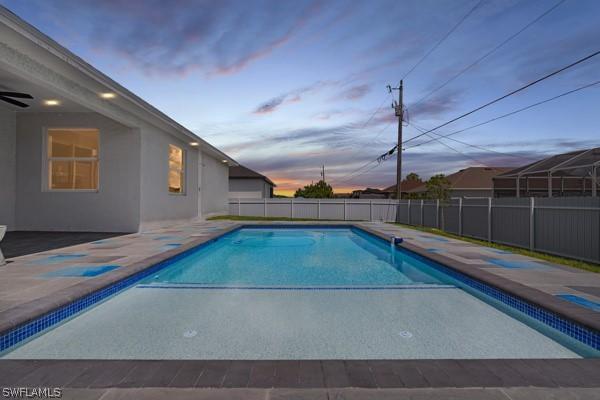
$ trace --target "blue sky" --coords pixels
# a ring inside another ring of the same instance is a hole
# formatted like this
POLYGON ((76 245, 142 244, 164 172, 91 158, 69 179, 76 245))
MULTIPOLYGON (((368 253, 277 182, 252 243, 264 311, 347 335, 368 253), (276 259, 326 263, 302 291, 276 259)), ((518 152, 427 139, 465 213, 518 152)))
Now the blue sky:
MULTIPOLYGON (((273 178, 283 194, 319 178, 320 166, 325 163, 327 178, 338 192, 358 187, 385 187, 395 182, 395 160, 387 161, 365 173, 347 174, 394 146, 396 126, 385 85, 395 84, 480 0, 378 0, 368 1, 274 0, 72 1, 0 0, 5 6, 209 142, 221 148, 238 161, 273 178)), ((513 40, 418 105, 420 99, 554 5, 560 0, 483 0, 467 20, 405 79, 405 101, 411 123, 429 129, 564 65, 600 49, 600 0, 567 0, 513 40)), ((404 151, 404 172, 416 172, 425 177, 438 173, 450 173, 470 165, 517 166, 547 154, 600 145, 598 122, 600 84, 520 114, 458 134, 456 139, 507 154, 483 150, 446 140, 456 151, 436 142, 404 151)), ((498 104, 439 130, 440 134, 449 133, 600 79, 600 56, 498 104)), ((411 124, 404 128, 406 139, 419 133, 411 124)))

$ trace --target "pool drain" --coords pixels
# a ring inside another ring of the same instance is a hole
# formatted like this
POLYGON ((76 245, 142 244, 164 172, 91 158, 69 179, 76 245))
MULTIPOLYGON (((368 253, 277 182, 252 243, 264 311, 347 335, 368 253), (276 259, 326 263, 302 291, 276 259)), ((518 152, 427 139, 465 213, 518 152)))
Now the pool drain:
POLYGON ((411 332, 407 331, 402 331, 398 334, 403 338, 410 338, 414 335, 411 332))
POLYGON ((197 331, 195 330, 188 330, 183 333, 183 337, 187 338, 191 338, 197 335, 197 331))

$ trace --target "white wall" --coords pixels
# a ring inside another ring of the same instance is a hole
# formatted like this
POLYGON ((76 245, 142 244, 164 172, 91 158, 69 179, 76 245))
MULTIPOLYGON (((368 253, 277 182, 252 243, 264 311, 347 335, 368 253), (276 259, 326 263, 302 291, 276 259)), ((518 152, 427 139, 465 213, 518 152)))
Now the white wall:
POLYGON ((103 231, 124 232, 133 232, 138 230, 140 215, 140 136, 138 130, 126 127, 96 113, 19 113, 17 117, 17 191, 16 224, 19 230, 103 231), (42 140, 45 127, 81 127, 98 128, 100 132, 100 149, 99 190, 95 192, 54 192, 42 190, 43 156, 42 140))
POLYGON ((15 211, 16 189, 16 113, 0 108, 0 225, 7 225, 9 230, 15 229, 15 211))
POLYGON ((270 198, 270 191, 271 185, 263 179, 239 178, 229 178, 229 198, 233 199, 238 198, 270 198))
POLYGON ((142 229, 152 228, 169 222, 189 220, 198 217, 198 150, 184 142, 156 128, 148 126, 142 128, 141 173, 141 217, 142 229), (168 160, 170 143, 185 150, 185 179, 184 194, 171 194, 168 189, 168 160))
POLYGON ((202 205, 202 216, 208 216, 216 214, 224 214, 228 213, 229 173, 229 169, 227 165, 203 152, 202 157, 203 162, 202 167, 202 176, 201 180, 202 184, 200 191, 202 197, 201 201, 202 205))

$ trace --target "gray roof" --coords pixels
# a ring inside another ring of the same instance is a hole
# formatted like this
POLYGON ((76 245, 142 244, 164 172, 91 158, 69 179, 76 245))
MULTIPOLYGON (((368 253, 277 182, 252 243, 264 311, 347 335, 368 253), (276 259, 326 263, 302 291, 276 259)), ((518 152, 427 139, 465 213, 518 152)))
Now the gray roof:
POLYGON ((275 187, 276 185, 269 178, 255 171, 241 165, 237 165, 239 166, 234 166, 229 168, 229 179, 261 179, 275 187))

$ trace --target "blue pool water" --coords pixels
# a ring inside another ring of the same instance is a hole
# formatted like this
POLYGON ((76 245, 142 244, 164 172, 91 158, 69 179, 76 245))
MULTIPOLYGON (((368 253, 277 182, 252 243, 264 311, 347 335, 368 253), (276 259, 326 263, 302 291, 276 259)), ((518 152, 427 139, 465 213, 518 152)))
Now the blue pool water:
POLYGON ((446 273, 443 267, 399 249, 356 228, 247 228, 234 231, 178 260, 127 289, 5 353, 4 358, 77 359, 446 359, 489 358, 558 358, 599 357, 597 351, 494 299, 446 273))
POLYGON ((416 259, 390 251, 389 246, 380 240, 358 230, 342 229, 271 229, 242 229, 224 237, 212 245, 201 250, 146 280, 145 283, 184 283, 241 286, 323 286, 444 284, 440 277, 435 277, 431 268, 416 259))

